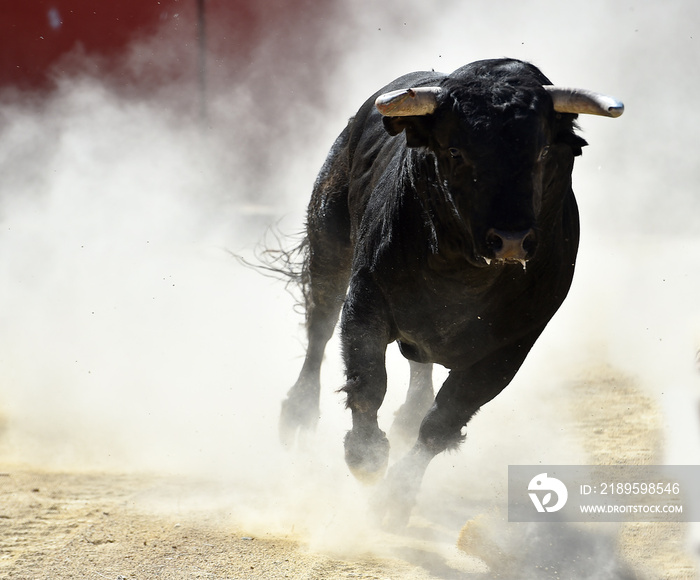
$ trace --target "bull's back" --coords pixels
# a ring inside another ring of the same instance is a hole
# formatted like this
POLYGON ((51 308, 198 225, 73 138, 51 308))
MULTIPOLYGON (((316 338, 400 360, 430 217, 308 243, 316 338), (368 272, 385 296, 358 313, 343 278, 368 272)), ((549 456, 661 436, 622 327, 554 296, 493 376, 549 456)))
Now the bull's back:
POLYGON ((321 244, 335 246, 350 246, 350 218, 348 206, 348 197, 349 173, 347 149, 349 127, 345 128, 332 147, 326 160, 323 165, 315 182, 307 213, 307 236, 313 252, 315 246, 321 244))

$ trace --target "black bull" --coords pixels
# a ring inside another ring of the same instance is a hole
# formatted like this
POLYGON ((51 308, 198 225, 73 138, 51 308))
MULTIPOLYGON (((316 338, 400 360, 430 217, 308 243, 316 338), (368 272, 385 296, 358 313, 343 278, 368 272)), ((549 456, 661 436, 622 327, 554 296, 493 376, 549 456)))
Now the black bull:
POLYGON ((473 62, 448 75, 432 72, 413 72, 389 84, 364 103, 334 144, 314 186, 307 217, 306 257, 304 267, 308 344, 303 370, 282 406, 280 433, 284 442, 292 443, 299 429, 314 429, 319 417, 320 368, 324 350, 342 309, 341 334, 347 381, 344 387, 353 424, 345 439, 345 459, 352 472, 363 481, 381 480, 388 462, 389 443, 376 418, 386 392, 385 350, 395 340, 412 367, 407 399, 397 414, 391 434, 414 445, 388 472, 379 504, 393 522, 406 522, 427 465, 435 455, 462 442, 462 430, 477 410, 507 387, 541 332, 565 299, 572 280, 579 238, 578 210, 570 182, 574 159, 587 143, 573 132, 578 112, 616 117, 624 111, 620 101, 588 91, 557 88, 533 65, 512 59, 473 62), (450 374, 434 398, 431 363, 444 365, 450 374))

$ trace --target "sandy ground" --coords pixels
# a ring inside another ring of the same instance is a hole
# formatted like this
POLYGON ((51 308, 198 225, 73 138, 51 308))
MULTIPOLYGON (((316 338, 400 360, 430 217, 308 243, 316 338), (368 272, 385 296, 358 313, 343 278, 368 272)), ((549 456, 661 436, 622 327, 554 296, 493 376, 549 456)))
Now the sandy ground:
MULTIPOLYGON (((688 554, 685 534, 688 524, 635 522, 617 525, 603 524, 562 525, 542 535, 541 525, 506 524, 491 517, 482 516, 468 522, 461 531, 457 542, 460 549, 477 556, 489 564, 492 574, 499 578, 537 577, 548 578, 614 578, 634 580, 668 579, 691 580, 697 577, 696 565, 688 554), (601 553, 606 553, 603 559, 595 559, 601 553), (532 572, 522 576, 525 570, 532 572)), ((575 433, 591 465, 652 465, 661 463, 663 444, 662 416, 655 400, 638 387, 633 379, 608 367, 590 371, 572 386, 571 414, 576 427, 575 433)))
POLYGON ((6 471, 0 475, 0 577, 17 579, 52 578, 166 579, 223 578, 431 578, 406 562, 368 559, 345 561, 319 554, 309 553, 298 539, 257 535, 222 521, 218 514, 186 513, 174 506, 171 514, 153 513, 144 507, 147 498, 162 494, 172 487, 172 481, 153 477, 98 474, 46 473, 5 466, 6 471))
MULTIPOLYGON (((568 578, 687 579, 696 578, 693 564, 684 551, 683 526, 670 524, 625 524, 615 528, 587 528, 580 526, 543 535, 509 523, 489 512, 468 522, 462 530, 442 530, 442 539, 434 528, 427 536, 420 531, 432 525, 415 517, 407 533, 395 535, 377 532, 379 540, 392 547, 393 558, 359 553, 347 558, 310 549, 302 533, 264 533, 259 526, 252 530, 239 523, 230 508, 209 509, 190 500, 193 495, 225 496, 225 486, 173 477, 99 473, 67 473, 47 472, 17 465, 0 466, 0 577, 13 579, 106 578, 116 580, 155 578, 171 579, 286 578, 406 578, 410 579, 455 578, 568 578), (584 556, 587 550, 594 555, 608 554, 600 568, 584 556), (565 546, 565 550, 553 556, 553 548, 565 546), (567 560, 561 553, 576 554, 567 560)), ((601 369, 571 386, 574 397, 571 412, 578 426, 577 432, 592 463, 653 463, 662 449, 660 417, 654 402, 637 388, 633 381, 608 369, 601 369)))
MULTIPOLYGON (((580 419, 580 431, 591 464, 604 465, 651 465, 660 463, 663 449, 663 434, 660 413, 652 398, 639 390, 632 379, 615 373, 608 369, 602 369, 576 386, 577 415, 580 419)), ((622 524, 618 533, 619 550, 622 557, 634 565, 639 574, 649 578, 692 579, 698 577, 695 565, 685 551, 685 524, 640 522, 622 524)))

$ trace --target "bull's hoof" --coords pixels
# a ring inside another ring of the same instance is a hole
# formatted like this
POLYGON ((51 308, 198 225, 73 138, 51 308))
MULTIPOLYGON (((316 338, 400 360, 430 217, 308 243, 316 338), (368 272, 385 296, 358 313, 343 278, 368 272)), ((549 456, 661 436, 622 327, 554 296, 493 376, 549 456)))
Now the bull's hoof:
POLYGON ((390 445, 383 431, 378 429, 370 433, 358 433, 350 430, 345 437, 345 459, 349 469, 358 481, 368 485, 374 485, 383 478, 387 468, 390 445))
POLYGON ((425 471, 433 455, 425 450, 420 444, 416 444, 410 453, 392 466, 385 479, 378 488, 372 500, 372 509, 381 526, 387 529, 394 530, 403 528, 407 526, 413 509, 415 505, 425 471))
POLYGON ((383 528, 390 531, 400 530, 407 527, 412 511, 415 506, 421 478, 417 481, 410 481, 397 478, 393 467, 386 478, 377 488, 370 502, 371 509, 379 525, 383 528))
POLYGON ((370 501, 370 505, 371 511, 377 523, 382 529, 393 532, 401 530, 407 527, 415 502, 415 497, 408 497, 398 492, 389 478, 383 481, 376 489, 370 501))
POLYGON ((310 406, 300 405, 293 397, 289 397, 282 402, 279 424, 279 438, 282 446, 289 448, 293 448, 298 445, 305 435, 314 431, 317 425, 319 418, 319 408, 313 405, 310 406))

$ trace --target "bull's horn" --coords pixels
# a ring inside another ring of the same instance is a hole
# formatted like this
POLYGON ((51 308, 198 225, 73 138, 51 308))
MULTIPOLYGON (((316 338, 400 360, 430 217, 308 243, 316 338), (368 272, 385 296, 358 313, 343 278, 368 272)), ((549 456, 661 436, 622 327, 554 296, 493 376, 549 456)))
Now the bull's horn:
POLYGON ((403 89, 382 94, 376 99, 375 104, 378 111, 384 116, 418 116, 427 115, 433 113, 437 107, 437 98, 441 91, 441 87, 421 87, 415 88, 403 89))
POLYGON ((544 86, 552 98, 555 111, 563 113, 582 114, 589 114, 613 117, 618 117, 624 113, 624 104, 620 101, 610 96, 583 89, 566 88, 553 86, 544 86))

